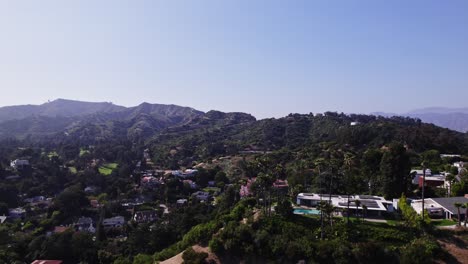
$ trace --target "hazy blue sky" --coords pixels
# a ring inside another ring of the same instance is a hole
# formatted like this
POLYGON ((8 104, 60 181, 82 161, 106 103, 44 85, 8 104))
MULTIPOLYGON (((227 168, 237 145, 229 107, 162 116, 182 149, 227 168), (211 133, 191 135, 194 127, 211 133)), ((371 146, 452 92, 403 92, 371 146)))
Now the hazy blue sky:
POLYGON ((365 113, 374 111, 401 112, 425 106, 468 106, 468 1, 385 1, 373 0, 365 1, 261 0, 165 1, 98 1, 94 0, 84 1, 26 1, 6 0, 0 3, 0 105, 43 103, 49 99, 62 98, 95 101, 108 101, 127 106, 137 105, 142 101, 190 106, 201 110, 244 111, 260 117, 282 116, 292 112, 322 112, 327 110, 365 113))

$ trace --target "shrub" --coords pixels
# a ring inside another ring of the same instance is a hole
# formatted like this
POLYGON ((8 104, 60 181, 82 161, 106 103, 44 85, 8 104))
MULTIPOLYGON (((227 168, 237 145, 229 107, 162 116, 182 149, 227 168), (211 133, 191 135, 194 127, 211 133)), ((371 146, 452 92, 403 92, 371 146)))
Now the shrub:
POLYGON ((208 256, 208 254, 204 252, 195 252, 192 247, 190 247, 186 249, 182 255, 182 257, 184 261, 183 263, 186 264, 198 264, 205 263, 205 260, 208 256))

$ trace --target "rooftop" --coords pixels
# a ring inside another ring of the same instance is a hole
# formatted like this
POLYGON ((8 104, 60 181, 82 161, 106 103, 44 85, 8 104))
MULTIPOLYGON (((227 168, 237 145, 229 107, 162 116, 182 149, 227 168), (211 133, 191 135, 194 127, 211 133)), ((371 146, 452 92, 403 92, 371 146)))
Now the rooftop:
POLYGON ((357 209, 363 209, 362 206, 366 206, 368 210, 381 211, 385 211, 387 210, 384 204, 391 204, 391 201, 386 201, 383 197, 368 195, 332 195, 330 200, 330 195, 326 194, 304 193, 300 193, 298 196, 299 199, 307 200, 311 200, 320 201, 318 200, 327 201, 331 200, 334 207, 341 208, 347 208, 349 201, 349 206, 355 208, 356 206, 354 202, 355 200, 359 200, 360 204, 357 209))

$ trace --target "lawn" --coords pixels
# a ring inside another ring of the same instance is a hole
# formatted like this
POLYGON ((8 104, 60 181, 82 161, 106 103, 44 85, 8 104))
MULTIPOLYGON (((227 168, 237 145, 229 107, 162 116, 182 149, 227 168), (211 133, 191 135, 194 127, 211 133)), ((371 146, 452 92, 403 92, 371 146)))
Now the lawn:
POLYGON ((70 172, 74 174, 78 173, 77 172, 77 171, 76 167, 69 167, 70 172))
POLYGON ((455 225, 458 223, 449 219, 443 219, 441 220, 432 220, 431 223, 435 226, 450 226, 455 225))
POLYGON ((52 157, 59 157, 58 153, 55 151, 51 151, 53 152, 49 152, 47 155, 50 160, 52 157))
POLYGON ((214 193, 222 191, 221 190, 221 189, 217 187, 207 187, 202 190, 205 192, 214 193))
POLYGON ((89 150, 86 150, 82 148, 81 147, 79 155, 80 157, 86 154, 89 154, 90 153, 89 150))
POLYGON ((107 163, 98 168, 100 174, 106 175, 110 175, 114 169, 116 169, 118 165, 117 163, 107 163))

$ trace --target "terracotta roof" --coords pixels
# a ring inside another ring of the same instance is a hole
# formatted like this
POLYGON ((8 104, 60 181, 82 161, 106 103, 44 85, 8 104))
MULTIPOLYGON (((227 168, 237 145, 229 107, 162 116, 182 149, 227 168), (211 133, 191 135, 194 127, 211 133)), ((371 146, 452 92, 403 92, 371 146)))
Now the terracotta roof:
POLYGON ((58 260, 36 260, 31 263, 32 264, 62 264, 63 262, 64 261, 58 260))

